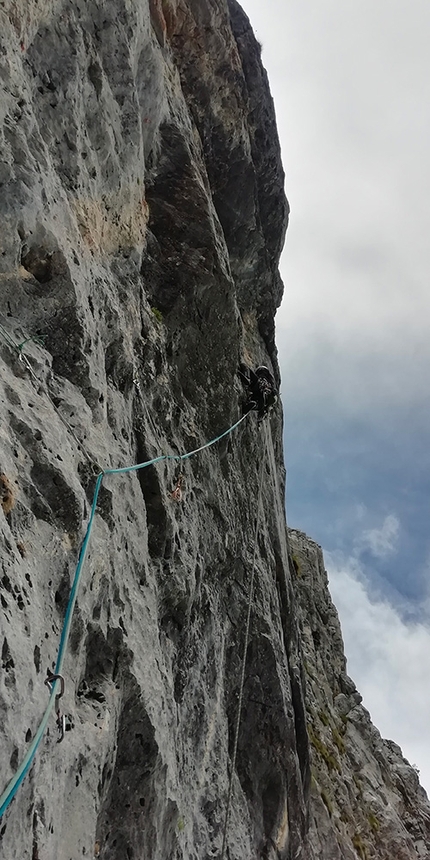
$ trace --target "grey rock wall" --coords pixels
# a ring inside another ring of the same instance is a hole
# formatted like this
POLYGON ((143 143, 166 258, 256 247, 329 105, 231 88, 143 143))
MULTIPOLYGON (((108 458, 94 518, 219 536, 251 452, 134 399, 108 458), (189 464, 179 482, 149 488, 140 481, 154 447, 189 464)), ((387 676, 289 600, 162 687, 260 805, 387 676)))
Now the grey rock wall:
MULTIPOLYGON (((1 772, 4 785, 12 777, 38 727, 46 702, 45 672, 55 661, 70 588, 98 471, 140 462, 164 452, 185 453, 225 430, 239 418, 242 390, 236 375, 239 360, 270 364, 277 375, 272 319, 282 292, 277 267, 287 212, 273 110, 257 44, 239 7, 222 3, 74 2, 14 3, 2 9, 1 333, 1 471, 5 481, 0 522, 2 546, 1 772)), ((257 605, 252 619, 249 664, 228 835, 230 858, 299 850, 305 829, 308 765, 304 733, 299 758, 294 709, 303 708, 300 687, 291 695, 289 639, 296 672, 296 641, 283 622, 289 611, 280 414, 275 412, 265 441, 253 415, 232 436, 184 463, 182 501, 170 498, 180 472, 172 461, 134 473, 104 479, 66 655, 64 706, 71 728, 57 745, 54 716, 30 772, 2 819, 1 844, 6 858, 194 858, 220 855, 240 676, 260 460, 266 443, 271 456, 264 468, 264 510, 257 552, 257 605)))
MULTIPOLYGON (((236 374, 239 361, 268 364, 278 377, 273 319, 283 291, 277 268, 288 216, 273 107, 259 49, 244 13, 232 0, 5 0, 0 8, 1 147, 0 184, 0 542, 1 557, 0 792, 12 778, 38 728, 47 703, 46 672, 55 662, 71 585, 99 471, 139 463, 165 453, 184 454, 218 435, 240 418, 243 393, 236 374)), ((320 802, 322 775, 311 777, 313 715, 307 666, 306 603, 297 589, 285 526, 281 412, 279 404, 262 427, 251 414, 231 435, 179 465, 171 459, 133 473, 103 479, 64 664, 67 735, 58 745, 53 714, 31 769, 0 822, 0 855, 8 860, 75 860, 84 856, 112 860, 200 860, 221 855, 241 672, 241 660, 251 572, 255 558, 255 591, 227 843, 229 860, 363 856, 349 824, 336 833, 320 802), (263 469, 261 521, 254 553, 259 466, 263 469), (182 499, 171 498, 182 472, 182 499)), ((396 806, 395 824, 414 831, 402 857, 414 857, 414 846, 429 844, 423 823, 426 804, 420 795, 420 815, 396 806)), ((373 730, 359 709, 356 720, 347 717, 366 757, 373 730)), ((327 657, 328 685, 345 669, 340 633, 331 668, 327 657)), ((404 791, 418 789, 408 769, 404 791)))

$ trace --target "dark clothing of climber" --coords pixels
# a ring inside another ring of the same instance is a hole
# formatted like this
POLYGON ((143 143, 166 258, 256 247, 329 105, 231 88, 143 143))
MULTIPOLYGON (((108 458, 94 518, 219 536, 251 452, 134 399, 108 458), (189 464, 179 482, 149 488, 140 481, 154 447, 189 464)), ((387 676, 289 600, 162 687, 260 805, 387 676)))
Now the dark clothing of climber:
POLYGON ((266 416, 271 406, 276 402, 277 392, 275 381, 271 372, 266 366, 258 366, 255 371, 241 363, 238 374, 247 390, 247 398, 243 406, 243 414, 255 409, 258 414, 258 419, 261 420, 266 416))

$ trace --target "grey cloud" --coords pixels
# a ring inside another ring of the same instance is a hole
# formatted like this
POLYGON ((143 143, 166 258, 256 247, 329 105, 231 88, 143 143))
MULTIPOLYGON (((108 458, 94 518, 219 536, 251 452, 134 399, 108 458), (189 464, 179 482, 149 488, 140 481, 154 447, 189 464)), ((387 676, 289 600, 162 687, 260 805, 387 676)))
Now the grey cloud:
POLYGON ((263 55, 275 100, 291 215, 282 269, 286 290, 277 323, 286 429, 287 505, 291 524, 307 531, 325 547, 342 549, 345 557, 359 566, 333 570, 332 589, 340 609, 350 668, 380 729, 404 745, 406 753, 421 769, 424 782, 430 789, 430 749, 423 715, 429 712, 428 646, 428 579, 430 499, 430 340, 428 333, 430 314, 430 231, 428 150, 430 107, 428 96, 430 12, 429 0, 362 0, 358 3, 335 0, 241 0, 263 44, 263 55), (405 618, 418 612, 424 624, 408 624, 405 618), (397 544, 393 516, 402 524, 397 544), (378 590, 379 602, 368 596, 378 590))
POLYGON ((375 558, 384 559, 395 554, 398 547, 399 530, 400 524, 398 518, 393 514, 389 514, 385 518, 380 528, 375 527, 371 529, 364 530, 359 536, 355 544, 355 550, 359 555, 364 551, 368 550, 375 558))
POLYGON ((335 558, 326 553, 326 559, 331 591, 340 615, 348 660, 348 669, 363 696, 363 703, 371 712, 372 718, 384 737, 393 738, 402 746, 404 754, 412 764, 417 764, 421 772, 422 783, 430 793, 430 750, 428 742, 428 714, 430 706, 430 671, 427 657, 430 646, 430 630, 428 624, 413 622, 407 623, 387 601, 371 599, 356 559, 335 558))

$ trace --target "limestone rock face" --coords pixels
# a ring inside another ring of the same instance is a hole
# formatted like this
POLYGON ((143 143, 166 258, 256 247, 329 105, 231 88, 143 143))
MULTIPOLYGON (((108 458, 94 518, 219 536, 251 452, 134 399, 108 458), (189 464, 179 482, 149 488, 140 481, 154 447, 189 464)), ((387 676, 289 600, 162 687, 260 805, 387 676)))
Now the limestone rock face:
MULTIPOLYGON (((278 379, 273 319, 283 291, 277 267, 288 217, 273 107, 258 45, 236 0, 3 0, 0 11, 1 145, 0 182, 0 648, 0 793, 17 772, 40 725, 47 703, 46 673, 55 665, 74 575, 89 518, 97 473, 195 450, 239 420, 244 392, 236 374, 239 362, 268 365, 278 379)), ((252 413, 231 434, 185 460, 161 459, 139 471, 103 477, 64 660, 66 734, 58 744, 53 713, 29 770, 0 821, 0 855, 7 860, 124 860, 198 860, 221 857, 224 834, 229 860, 367 856, 358 838, 397 857, 427 856, 426 803, 415 777, 394 745, 379 741, 346 674, 337 618, 319 571, 319 601, 332 608, 318 628, 321 643, 333 626, 333 651, 324 650, 329 717, 354 738, 355 760, 336 773, 332 814, 320 794, 332 775, 315 738, 322 736, 309 677, 318 660, 307 632, 316 612, 291 559, 285 523, 281 409, 278 404, 261 426, 252 413), (251 572, 255 578, 237 755, 232 768, 251 572), (350 789, 348 808, 341 798, 361 769, 363 800, 350 789), (225 824, 231 773, 231 804, 225 824)))
MULTIPOLYGON (((0 472, 2 476, 1 543, 1 791, 13 776, 39 726, 47 701, 46 672, 55 662, 71 584, 88 517, 97 473, 102 469, 140 463, 164 453, 181 454, 201 446, 239 420, 243 393, 237 374, 238 363, 267 364, 278 375, 273 335, 275 310, 282 295, 277 263, 288 217, 273 108, 258 45, 237 3, 68 0, 46 3, 21 1, 1 5, 1 295, 0 472)), ((259 466, 265 449, 262 515, 256 552, 256 593, 227 839, 231 859, 299 851, 305 834, 308 763, 301 681, 289 682, 298 665, 296 628, 289 626, 289 579, 283 506, 280 408, 267 427, 259 427, 253 414, 229 437, 181 464, 168 460, 134 473, 105 477, 99 499, 63 669, 67 687, 62 702, 70 730, 58 745, 54 715, 30 771, 1 821, 2 856, 9 858, 198 858, 220 856, 241 674, 243 638, 253 554, 259 466)))

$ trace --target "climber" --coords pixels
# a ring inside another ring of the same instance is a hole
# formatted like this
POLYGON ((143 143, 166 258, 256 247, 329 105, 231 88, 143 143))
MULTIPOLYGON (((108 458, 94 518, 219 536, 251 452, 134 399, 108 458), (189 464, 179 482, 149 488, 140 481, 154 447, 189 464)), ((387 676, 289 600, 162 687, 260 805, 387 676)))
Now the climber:
POLYGON ((277 391, 275 381, 271 372, 266 366, 260 366, 254 371, 242 363, 239 368, 238 374, 247 390, 247 398, 243 406, 243 412, 244 414, 252 410, 257 410, 259 422, 266 416, 271 406, 276 402, 277 396, 277 391))

